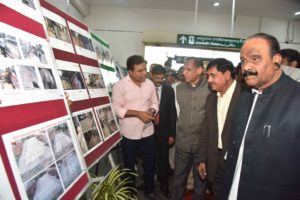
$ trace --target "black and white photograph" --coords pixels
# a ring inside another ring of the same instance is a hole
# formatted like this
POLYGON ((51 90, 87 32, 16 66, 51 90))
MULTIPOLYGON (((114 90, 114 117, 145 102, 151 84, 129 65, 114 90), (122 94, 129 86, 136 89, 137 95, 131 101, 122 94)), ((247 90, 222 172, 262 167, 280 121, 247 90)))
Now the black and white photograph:
POLYGON ((66 189, 82 172, 80 164, 76 153, 75 150, 69 153, 60 160, 57 163, 58 168, 64 185, 66 189))
POLYGON ((23 58, 32 62, 42 63, 43 64, 47 64, 47 60, 46 58, 44 46, 41 44, 35 43, 32 41, 27 41, 23 39, 19 39, 22 51, 23 58))
POLYGON ((55 165, 52 165, 44 171, 43 172, 24 184, 27 196, 29 200, 42 200, 40 199, 47 200, 51 200, 58 199, 58 198, 63 192, 63 187, 56 168, 55 165))
POLYGON ((0 33, 0 58, 2 57, 6 58, 17 59, 21 59, 20 53, 18 47, 17 40, 15 36, 11 35, 1 32, 0 33))
POLYGON ((67 27, 62 25, 46 17, 44 17, 46 24, 48 36, 53 37, 57 39, 61 40, 65 42, 71 43, 71 38, 68 31, 67 27))
POLYGON ((52 148, 53 151, 56 159, 58 159, 64 155, 65 154, 69 152, 74 148, 72 140, 67 123, 63 123, 58 125, 57 125, 48 129, 47 131, 49 136, 52 148))
POLYGON ((35 0, 22 0, 22 3, 31 8, 36 9, 36 7, 34 1, 35 0))
POLYGON ((90 38, 86 37, 81 34, 76 32, 77 31, 71 30, 71 36, 73 40, 74 45, 88 50, 94 52, 94 49, 92 44, 92 40, 90 38))
POLYGON ((112 134, 118 130, 117 126, 111 106, 106 106, 101 108, 96 111, 99 119, 100 121, 101 127, 105 138, 112 134))
POLYGON ((105 84, 103 79, 102 74, 96 74, 88 73, 84 73, 85 81, 88 88, 89 89, 98 89, 105 88, 105 84))
POLYGON ((57 86, 51 69, 45 68, 39 68, 38 67, 39 71, 42 81, 44 88, 45 89, 57 89, 57 86))
POLYGON ((36 67, 24 65, 19 65, 19 72, 22 83, 25 90, 32 90, 41 89, 40 83, 39 83, 37 75, 35 68, 36 67))
POLYGON ((81 89, 85 89, 84 83, 80 72, 73 71, 59 70, 59 74, 63 85, 64 90, 72 90, 81 89))
POLYGON ((0 67, 0 90, 13 90, 20 89, 20 86, 16 71, 15 65, 13 64, 6 64, 2 63, 2 64, 0 67))
POLYGON ((14 141, 12 145, 12 150, 20 172, 23 183, 29 179, 34 176, 54 162, 51 149, 48 140, 45 130, 33 132, 27 137, 14 141))

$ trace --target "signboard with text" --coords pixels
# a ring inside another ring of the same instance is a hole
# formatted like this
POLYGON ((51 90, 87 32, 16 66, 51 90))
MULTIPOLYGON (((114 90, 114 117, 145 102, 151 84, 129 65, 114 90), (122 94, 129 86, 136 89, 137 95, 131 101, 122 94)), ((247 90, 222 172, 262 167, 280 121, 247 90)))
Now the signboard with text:
POLYGON ((219 37, 204 36, 198 35, 192 35, 182 34, 178 34, 177 37, 177 44, 186 46, 195 47, 199 46, 212 47, 225 48, 236 49, 240 49, 244 42, 244 39, 239 38, 219 37))

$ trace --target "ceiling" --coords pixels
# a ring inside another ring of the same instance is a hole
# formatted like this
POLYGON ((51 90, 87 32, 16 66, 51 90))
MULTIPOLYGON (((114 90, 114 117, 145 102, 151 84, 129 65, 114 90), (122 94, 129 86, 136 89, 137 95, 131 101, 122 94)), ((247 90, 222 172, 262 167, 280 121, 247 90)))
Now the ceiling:
MULTIPOLYGON (((235 15, 256 16, 260 16, 270 18, 274 18, 288 20, 293 20, 300 21, 300 15, 295 16, 294 13, 300 10, 300 0, 235 0, 235 15)), ((100 6, 111 6, 116 7, 137 8, 160 9, 178 10, 185 11, 195 11, 195 4, 196 0, 86 0, 91 6, 95 5, 100 6)), ((216 14, 231 14, 232 10, 232 0, 198 0, 198 12, 202 12, 216 14), (215 8, 212 3, 219 2, 220 6, 215 8)))

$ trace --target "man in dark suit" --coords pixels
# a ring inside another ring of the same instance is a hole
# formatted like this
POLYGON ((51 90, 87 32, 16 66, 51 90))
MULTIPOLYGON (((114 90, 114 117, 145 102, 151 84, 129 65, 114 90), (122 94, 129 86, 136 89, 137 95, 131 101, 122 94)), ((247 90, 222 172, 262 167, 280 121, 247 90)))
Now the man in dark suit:
POLYGON ((220 192, 222 188, 221 182, 224 165, 224 156, 227 150, 230 132, 232 113, 233 115, 233 109, 241 92, 240 86, 235 79, 235 73, 233 64, 229 61, 223 58, 217 58, 209 63, 207 67, 207 74, 208 82, 214 92, 209 95, 207 99, 206 108, 205 128, 201 136, 199 152, 200 162, 198 169, 201 177, 203 180, 207 177, 212 189, 215 198, 220 192))
POLYGON ((252 90, 246 91, 241 94, 236 104, 233 115, 231 133, 225 165, 223 194, 218 199, 243 200, 271 200, 294 199, 300 199, 300 162, 299 158, 300 152, 300 120, 299 116, 300 110, 300 84, 284 74, 280 68, 281 59, 279 42, 275 37, 264 33, 258 33, 246 39, 241 49, 240 54, 243 75, 247 84, 252 90))
POLYGON ((170 84, 164 82, 165 76, 166 71, 164 67, 156 64, 151 71, 151 78, 156 88, 159 101, 159 112, 156 118, 155 123, 155 137, 157 146, 158 156, 157 154, 158 177, 160 182, 160 186, 163 193, 165 197, 169 198, 170 194, 168 186, 169 154, 169 146, 174 144, 175 140, 176 124, 176 115, 175 100, 174 91, 170 84))

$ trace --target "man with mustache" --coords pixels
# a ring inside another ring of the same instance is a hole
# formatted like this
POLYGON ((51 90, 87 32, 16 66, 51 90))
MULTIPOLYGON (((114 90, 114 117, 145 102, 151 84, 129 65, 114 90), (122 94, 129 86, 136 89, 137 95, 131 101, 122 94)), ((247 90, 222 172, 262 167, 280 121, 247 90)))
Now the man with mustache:
POLYGON ((263 200, 300 199, 300 162, 299 158, 300 152, 300 118, 298 117, 300 110, 299 102, 300 100, 300 84, 284 74, 280 68, 281 59, 279 43, 275 37, 264 33, 259 33, 250 37, 245 41, 240 54, 243 72, 246 83, 253 89, 242 93, 237 103, 233 114, 231 134, 225 165, 225 172, 223 194, 217 199, 227 199, 234 200, 238 199, 247 200, 263 200))
POLYGON ((218 176, 222 175, 224 166, 224 156, 227 151, 230 134, 232 116, 234 107, 241 92, 241 88, 235 79, 235 73, 233 64, 229 61, 223 58, 218 58, 211 61, 207 66, 207 71, 206 73, 209 84, 214 92, 209 95, 207 99, 206 106, 205 123, 206 127, 201 136, 199 150, 199 157, 200 163, 198 168, 201 178, 204 179, 207 177, 212 189, 214 197, 221 191, 222 183, 218 182, 218 176))

